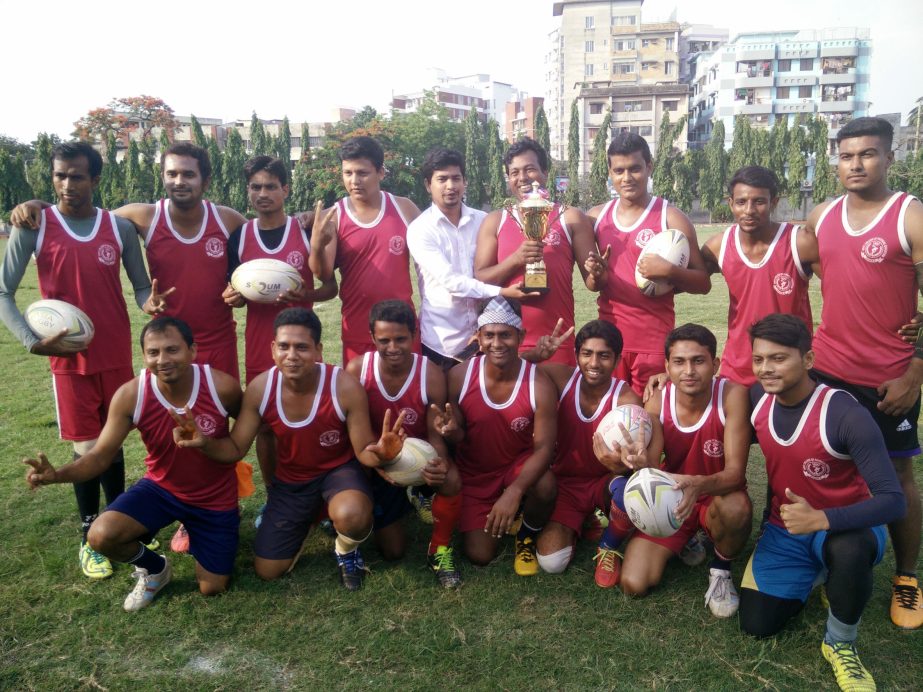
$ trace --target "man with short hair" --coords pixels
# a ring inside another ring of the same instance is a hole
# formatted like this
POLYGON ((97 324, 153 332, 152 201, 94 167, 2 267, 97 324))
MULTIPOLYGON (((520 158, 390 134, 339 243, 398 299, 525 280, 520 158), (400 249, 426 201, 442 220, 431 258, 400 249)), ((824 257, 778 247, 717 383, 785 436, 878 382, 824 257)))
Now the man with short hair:
POLYGON ((41 453, 38 459, 25 459, 30 468, 25 478, 33 490, 41 485, 79 481, 98 476, 113 462, 130 431, 137 427, 147 451, 145 476, 108 506, 90 527, 88 543, 109 559, 134 565, 136 584, 123 603, 124 610, 131 612, 145 608, 172 578, 171 562, 144 545, 145 537, 178 520, 184 523, 193 539, 190 551, 196 560, 195 576, 203 596, 225 592, 233 569, 238 542, 237 483, 233 463, 215 463, 195 449, 178 448, 173 437, 177 422, 199 428, 201 436, 227 435, 228 416, 236 415, 242 395, 238 381, 229 375, 194 363, 196 349, 190 327, 175 317, 158 317, 146 324, 140 338, 145 369, 137 377, 119 387, 110 404, 106 423, 94 448, 75 461, 55 469, 41 453))
POLYGON ((859 621, 873 590, 873 566, 881 560, 886 544, 885 523, 899 519, 906 510, 905 500, 883 439, 866 409, 847 393, 815 382, 809 375, 815 361, 810 332, 798 317, 773 313, 751 326, 753 368, 759 382, 751 389, 752 423, 766 462, 767 474, 773 497, 770 514, 743 576, 740 613, 741 629, 757 637, 773 636, 802 609, 814 585, 824 583, 829 605, 826 630, 821 649, 842 690, 875 690, 875 681, 859 660, 855 645, 859 621))
MULTIPOLYGON (((101 434, 114 392, 133 377, 129 320, 119 272, 120 260, 132 285, 137 305, 151 314, 156 311, 151 299, 151 286, 132 225, 93 205, 93 193, 99 183, 103 162, 99 153, 85 142, 70 142, 56 146, 49 163, 58 204, 39 211, 35 225, 14 225, 0 272, 0 317, 8 329, 33 354, 49 356, 60 437, 73 442, 74 459, 90 452, 101 434), (32 332, 15 303, 15 295, 34 255, 42 298, 63 300, 82 310, 92 321, 96 332, 93 341, 84 349, 77 352, 61 343, 64 333, 41 339, 32 332)), ((115 449, 113 462, 100 474, 73 483, 82 527, 82 538, 79 556, 82 572, 92 580, 112 576, 111 562, 88 544, 86 535, 99 512, 101 486, 110 504, 123 492, 125 483, 124 461, 121 449, 115 449)))
POLYGON ((382 300, 394 298, 413 304, 406 237, 407 227, 420 213, 412 200, 381 191, 381 181, 385 178, 384 152, 380 144, 371 137, 359 136, 347 140, 340 149, 343 184, 348 195, 314 219, 309 263, 312 271, 322 281, 328 281, 337 267, 341 272, 340 295, 342 302, 342 362, 346 364, 354 358, 374 349, 367 327, 368 314, 374 304, 382 300))
POLYGON ((602 254, 591 254, 585 268, 589 289, 600 293, 597 300, 600 318, 614 323, 623 334, 625 346, 616 376, 627 381, 637 393, 641 394, 650 376, 662 372, 662 347, 664 340, 675 324, 673 292, 658 296, 645 296, 636 286, 635 269, 646 279, 669 282, 677 291, 701 294, 710 291, 710 282, 699 248, 694 227, 686 215, 663 199, 649 194, 648 183, 653 171, 651 153, 646 141, 635 133, 619 133, 607 149, 610 179, 619 198, 589 210, 588 215, 595 225, 595 240, 602 254), (657 234, 674 228, 683 233, 689 242, 690 257, 687 267, 679 267, 654 254, 645 255, 639 266, 638 260, 646 244, 657 234))
POLYGON ((917 291, 923 289, 923 205, 910 194, 889 190, 887 176, 893 160, 891 124, 880 118, 856 118, 837 132, 838 153, 837 174, 847 194, 817 207, 810 214, 804 231, 815 250, 802 253, 802 262, 819 262, 823 307, 815 339, 816 364, 814 374, 821 382, 849 392, 868 409, 883 435, 906 498, 907 515, 889 525, 897 569, 892 581, 891 620, 902 629, 915 629, 923 626, 923 598, 916 572, 920 549, 921 515, 920 493, 913 474, 913 457, 920 453, 917 425, 920 411, 920 387, 923 382, 923 330, 915 346, 901 339, 901 326, 917 313, 917 291))

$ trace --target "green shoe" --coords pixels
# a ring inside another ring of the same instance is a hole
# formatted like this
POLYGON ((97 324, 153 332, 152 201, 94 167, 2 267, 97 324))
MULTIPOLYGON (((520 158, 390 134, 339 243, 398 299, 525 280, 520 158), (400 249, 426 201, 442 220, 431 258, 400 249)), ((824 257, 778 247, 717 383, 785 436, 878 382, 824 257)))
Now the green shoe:
POLYGON ((460 572, 455 563, 455 558, 453 549, 448 546, 439 546, 435 553, 429 555, 427 559, 429 566, 437 578, 441 586, 449 589, 454 588, 458 588, 462 583, 460 572))
POLYGON ((82 542, 80 549, 78 554, 83 574, 91 579, 99 580, 111 577, 113 574, 113 568, 108 558, 92 549, 87 542, 82 542))

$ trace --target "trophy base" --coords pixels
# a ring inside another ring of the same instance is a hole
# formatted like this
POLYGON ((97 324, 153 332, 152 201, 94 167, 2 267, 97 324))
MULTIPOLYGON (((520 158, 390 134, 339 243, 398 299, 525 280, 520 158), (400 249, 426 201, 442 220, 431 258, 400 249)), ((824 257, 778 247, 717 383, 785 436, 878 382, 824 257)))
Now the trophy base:
POLYGON ((523 290, 528 293, 546 294, 550 291, 547 280, 547 275, 543 274, 536 274, 532 275, 526 274, 524 280, 523 290))

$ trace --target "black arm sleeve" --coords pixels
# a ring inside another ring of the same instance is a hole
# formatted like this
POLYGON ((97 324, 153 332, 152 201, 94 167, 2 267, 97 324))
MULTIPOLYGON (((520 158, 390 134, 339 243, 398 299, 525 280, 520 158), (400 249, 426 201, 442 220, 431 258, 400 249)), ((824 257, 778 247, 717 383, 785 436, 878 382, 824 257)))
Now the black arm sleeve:
POLYGON ((228 269, 227 276, 227 282, 229 283, 233 273, 241 263, 239 253, 241 235, 243 226, 238 226, 230 235, 228 239, 227 248, 228 269))

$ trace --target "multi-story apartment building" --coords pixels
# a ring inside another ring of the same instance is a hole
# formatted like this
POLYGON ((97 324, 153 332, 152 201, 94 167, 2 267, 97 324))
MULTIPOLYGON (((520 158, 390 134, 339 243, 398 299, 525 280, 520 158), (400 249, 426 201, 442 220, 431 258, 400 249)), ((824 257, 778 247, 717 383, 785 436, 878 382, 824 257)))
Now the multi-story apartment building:
POLYGON ((535 138, 535 119, 538 109, 543 106, 544 99, 540 97, 526 97, 519 100, 507 102, 505 110, 505 129, 502 136, 510 143, 523 136, 535 138))

